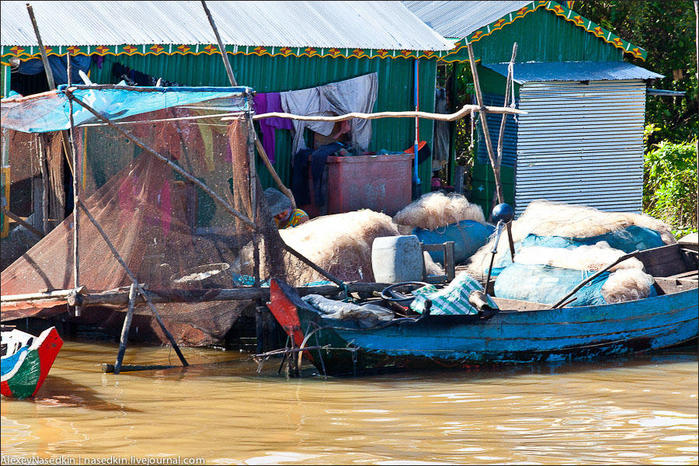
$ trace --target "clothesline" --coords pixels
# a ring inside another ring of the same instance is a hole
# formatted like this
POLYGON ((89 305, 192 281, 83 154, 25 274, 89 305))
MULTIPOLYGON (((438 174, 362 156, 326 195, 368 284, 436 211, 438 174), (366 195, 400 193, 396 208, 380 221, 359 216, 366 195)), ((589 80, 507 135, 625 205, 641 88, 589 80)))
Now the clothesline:
MULTIPOLYGON (((352 112, 347 114, 337 116, 305 115, 299 115, 279 112, 275 112, 253 115, 254 120, 269 118, 283 118, 310 121, 319 121, 336 122, 353 119, 353 118, 364 119, 397 118, 413 118, 417 117, 425 119, 444 121, 452 121, 460 119, 471 113, 481 110, 480 106, 474 105, 465 105, 459 110, 451 114, 442 114, 418 111, 381 112, 369 113, 352 112)), ((487 113, 514 114, 520 115, 528 112, 507 107, 498 107, 486 106, 482 109, 487 113)), ((225 121, 235 119, 231 117, 223 117, 222 120, 225 121)))
MULTIPOLYGON (((181 117, 176 117, 160 119, 128 121, 113 121, 112 123, 117 125, 140 124, 140 123, 147 124, 171 121, 177 121, 201 119, 224 117, 229 117, 227 120, 238 119, 245 114, 242 112, 227 112, 225 113, 207 115, 197 115, 181 117), (235 116, 239 117, 235 118, 235 116)), ((81 127, 89 127, 106 126, 106 123, 88 123, 79 125, 81 127)))

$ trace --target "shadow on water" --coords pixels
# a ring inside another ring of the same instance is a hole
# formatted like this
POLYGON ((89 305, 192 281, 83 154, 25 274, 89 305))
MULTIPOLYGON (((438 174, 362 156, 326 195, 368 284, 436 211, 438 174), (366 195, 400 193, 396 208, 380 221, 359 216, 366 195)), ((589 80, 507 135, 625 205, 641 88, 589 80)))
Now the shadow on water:
POLYGON ((58 407, 79 407, 96 411, 113 411, 133 413, 140 413, 142 411, 106 401, 99 396, 98 392, 88 386, 76 383, 64 377, 49 375, 35 397, 24 400, 12 400, 18 402, 34 403, 41 406, 58 407))
MULTIPOLYGON (((610 370, 624 368, 641 368, 654 365, 697 361, 697 340, 684 345, 652 352, 621 356, 613 356, 591 360, 558 362, 546 362, 529 364, 469 366, 456 368, 440 367, 411 370, 396 368, 381 369, 366 371, 355 376, 326 377, 305 360, 299 378, 307 381, 380 380, 388 376, 396 380, 412 380, 418 378, 427 383, 431 380, 441 382, 452 380, 484 380, 492 378, 515 377, 530 375, 556 375, 580 373, 587 371, 610 370)), ((236 377, 241 379, 278 381, 286 379, 293 381, 300 379, 287 377, 284 370, 280 370, 281 358, 271 358, 263 362, 259 374, 258 365, 253 359, 251 353, 240 353, 232 360, 212 363, 196 364, 185 367, 147 371, 129 372, 128 374, 136 376, 166 378, 172 380, 206 377, 236 377)))

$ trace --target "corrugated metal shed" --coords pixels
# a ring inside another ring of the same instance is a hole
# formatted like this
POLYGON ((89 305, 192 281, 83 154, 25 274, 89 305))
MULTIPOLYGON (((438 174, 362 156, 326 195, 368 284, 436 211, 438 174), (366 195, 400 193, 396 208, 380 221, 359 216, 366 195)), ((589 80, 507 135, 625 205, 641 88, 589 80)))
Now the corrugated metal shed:
MULTIPOLYGON (((642 80, 660 78, 665 76, 632 64, 624 62, 594 62, 587 61, 583 62, 524 63, 514 64, 514 81, 520 84, 534 81, 538 82, 555 81, 593 81, 616 80, 642 80)), ((507 77, 508 63, 499 63, 497 64, 483 64, 483 66, 507 77)))
MULTIPOLYGON (((399 2, 382 1, 336 2, 292 1, 288 2, 228 1, 212 1, 207 4, 212 13, 224 43, 228 45, 278 47, 351 47, 398 50, 449 50, 453 45, 425 24, 399 2)), ((209 44, 216 41, 200 1, 80 1, 60 2, 32 1, 44 44, 48 47, 90 45, 149 44, 209 44)), ((37 44, 24 1, 2 1, 0 44, 6 46, 31 46, 37 44)))
POLYGON ((430 26, 445 37, 454 38, 464 38, 481 27, 491 23, 502 17, 531 3, 530 1, 407 1, 403 2, 408 8, 430 26))
POLYGON ((576 82, 530 82, 520 88, 519 108, 530 113, 519 116, 515 189, 515 211, 518 216, 532 200, 540 199, 592 206, 603 210, 640 212, 642 208, 643 164, 643 137, 645 102, 645 84, 639 80, 621 80, 617 81, 592 81, 588 84, 576 82))

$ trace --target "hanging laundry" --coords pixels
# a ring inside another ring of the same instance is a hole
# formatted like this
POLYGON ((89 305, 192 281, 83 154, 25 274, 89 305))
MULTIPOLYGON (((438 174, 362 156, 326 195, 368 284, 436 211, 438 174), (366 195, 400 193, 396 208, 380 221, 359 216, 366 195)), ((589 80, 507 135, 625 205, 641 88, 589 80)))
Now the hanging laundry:
MULTIPOLYGON (((132 69, 117 62, 113 62, 111 73, 115 78, 125 80, 127 84, 141 86, 155 86, 159 78, 154 77, 132 69)), ((166 87, 182 86, 181 84, 174 82, 161 79, 161 86, 166 87)))
MULTIPOLYGON (((378 91, 378 80, 376 72, 346 80, 327 84, 319 88, 321 96, 321 109, 327 109, 339 115, 354 112, 368 113, 373 111, 378 91)), ((367 151, 371 138, 371 121, 363 119, 352 119, 350 122, 352 147, 367 151)))
MULTIPOLYGON (((378 89, 378 81, 376 72, 369 74, 313 88, 281 93, 281 104, 285 112, 301 115, 339 115, 351 112, 372 112, 376 100, 378 89)), ((294 134, 292 153, 296 154, 299 150, 307 148, 303 136, 306 128, 328 137, 332 133, 334 126, 333 122, 315 122, 292 120, 294 134)), ((368 148, 371 137, 371 121, 355 119, 350 123, 352 132, 352 145, 364 150, 368 148)))
MULTIPOLYGON (((262 137, 262 144, 270 162, 275 163, 275 129, 293 130, 292 120, 282 118, 267 118, 258 120, 262 137)), ((277 112, 283 112, 280 93, 257 93, 254 98, 255 111, 257 114, 277 112)))

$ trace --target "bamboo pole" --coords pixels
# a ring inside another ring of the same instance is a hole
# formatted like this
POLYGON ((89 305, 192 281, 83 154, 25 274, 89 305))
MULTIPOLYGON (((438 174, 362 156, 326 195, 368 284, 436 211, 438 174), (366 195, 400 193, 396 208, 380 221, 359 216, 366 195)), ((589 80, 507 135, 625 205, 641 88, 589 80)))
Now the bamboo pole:
MULTIPOLYGON (((351 112, 343 115, 335 116, 307 115, 299 115, 281 112, 273 112, 254 115, 253 120, 268 118, 284 118, 305 121, 317 121, 336 122, 348 120, 355 118, 368 120, 386 118, 420 118, 441 121, 454 121, 462 118, 474 112, 480 110, 489 113, 500 113, 518 115, 528 113, 522 110, 502 107, 466 104, 456 112, 449 114, 433 113, 421 111, 390 111, 369 113, 355 112, 351 112)), ((236 119, 233 117, 223 117, 221 121, 226 121, 236 119)))
MULTIPOLYGON (((504 107, 508 107, 508 102, 510 95, 513 77, 513 68, 516 56, 518 46, 516 41, 513 46, 511 59, 508 66, 508 73, 506 81, 506 86, 503 105, 504 107)), ((507 119, 507 114, 502 114, 501 123, 499 132, 496 163, 499 168, 501 165, 503 150, 503 143, 504 135, 507 119)))
POLYGON ((48 84, 50 89, 56 89, 55 83, 51 68, 48 61, 48 57, 42 40, 40 34, 35 16, 32 7, 30 3, 26 3, 26 7, 31 21, 38 44, 40 50, 41 58, 44 68, 47 79, 48 84))
POLYGON ((139 139, 134 136, 129 132, 122 129, 100 114, 90 106, 74 96, 71 89, 66 89, 66 95, 106 124, 116 130, 136 145, 164 162, 175 171, 202 189, 227 210, 239 219, 251 229, 255 230, 256 226, 251 220, 228 204, 225 200, 198 179, 187 172, 183 169, 152 149, 139 139))
MULTIPOLYGON (((511 59, 508 66, 508 75, 506 81, 506 88, 504 98, 503 106, 508 107, 508 101, 513 84, 514 64, 518 46, 516 41, 513 46, 511 59)), ((496 164, 499 170, 501 165, 503 153, 504 137, 507 115, 503 114, 502 116, 498 141, 496 164)), ((513 239, 511 221, 506 224, 509 247, 512 261, 514 262, 515 248, 513 239)), ((512 103, 514 105, 514 99, 512 103)))
POLYGON ((275 182, 281 191, 288 197, 289 197, 292 203, 293 209, 297 207, 295 199, 292 191, 285 186, 270 161, 266 152, 259 139, 260 138, 255 138, 255 145, 258 151, 258 154, 275 182))
POLYGON ((35 137, 37 144, 38 153, 39 157, 40 173, 42 180, 42 202, 41 206, 42 210, 42 226, 43 234, 46 235, 49 231, 49 220, 48 197, 49 185, 48 174, 47 159, 44 142, 45 142, 43 134, 37 134, 35 137))
POLYGON ((229 61, 228 61, 223 43, 210 11, 207 6, 205 0, 201 0, 202 5, 204 9, 210 24, 213 30, 216 37, 220 52, 223 58, 225 68, 230 82, 232 86, 237 86, 237 82, 236 80, 229 61))
MULTIPOLYGON (((73 258, 73 266, 74 288, 78 289, 80 281, 79 278, 79 212, 78 208, 79 196, 79 182, 80 174, 78 173, 77 156, 77 150, 75 144, 75 127, 73 111, 73 103, 72 99, 68 99, 70 128, 69 135, 72 165, 73 199, 73 242, 72 246, 73 258)), ((70 53, 66 55, 67 61, 67 72, 68 86, 71 86, 71 75, 72 71, 70 53)), ((75 316, 78 317, 81 313, 80 305, 75 305, 75 316)))
POLYGON ((113 371, 115 375, 119 375, 122 365, 123 359, 126 349, 128 338, 130 328, 133 316, 137 294, 136 284, 132 283, 129 290, 129 301, 127 313, 125 317, 120 338, 120 343, 118 352, 113 371))
MULTIPOLYGON (((275 182, 283 193, 290 198, 294 209, 296 208, 296 204, 295 199, 292 193, 283 183, 272 165, 264 148, 255 134, 254 141, 259 155, 275 182)), ((229 81, 232 86, 237 86, 237 82, 233 73, 231 65, 222 43, 219 33, 212 16, 206 4, 205 0, 200 0, 205 11, 210 24, 216 36, 224 65, 229 81)), ((251 161, 251 170, 254 170, 254 161, 251 161)))
POLYGON ((144 299, 153 313, 155 318, 161 329, 170 342, 178 356, 183 366, 187 366, 188 364, 184 356, 181 352, 174 338, 165 326, 157 310, 146 294, 134 275, 123 260, 107 235, 99 224, 80 199, 79 205, 83 210, 90 221, 98 231, 108 246, 114 257, 119 263, 125 271, 131 280, 136 286, 139 293, 144 299))
MULTIPOLYGON (((261 299, 269 299, 269 288, 263 287, 239 287, 241 288, 217 289, 144 289, 145 294, 152 303, 159 303, 219 302, 261 299)), ((98 292, 86 292, 84 286, 78 290, 79 298, 83 306, 92 306, 101 305, 119 307, 124 307, 128 305, 129 288, 122 288, 98 292)), ((1 301, 4 309, 14 304, 19 304, 37 301, 56 300, 67 302, 75 290, 63 290, 15 295, 2 296, 1 301)), ((301 297, 310 294, 334 295, 345 290, 335 285, 297 286, 296 291, 301 297)), ((380 291, 387 287, 389 283, 353 282, 344 283, 349 293, 371 293, 375 291, 380 291)), ((435 280, 427 279, 429 283, 435 280)))
POLYGON ((496 164, 495 156, 495 152, 493 148, 487 123, 486 108, 483 104, 483 98, 479 81, 477 69, 471 44, 467 41, 467 47, 469 56, 469 60, 474 82, 474 86, 476 94, 477 103, 480 110, 479 115, 482 126, 485 141, 488 155, 493 172, 496 186, 496 191, 498 203, 504 202, 503 192, 500 180, 500 172, 499 168, 496 164))

